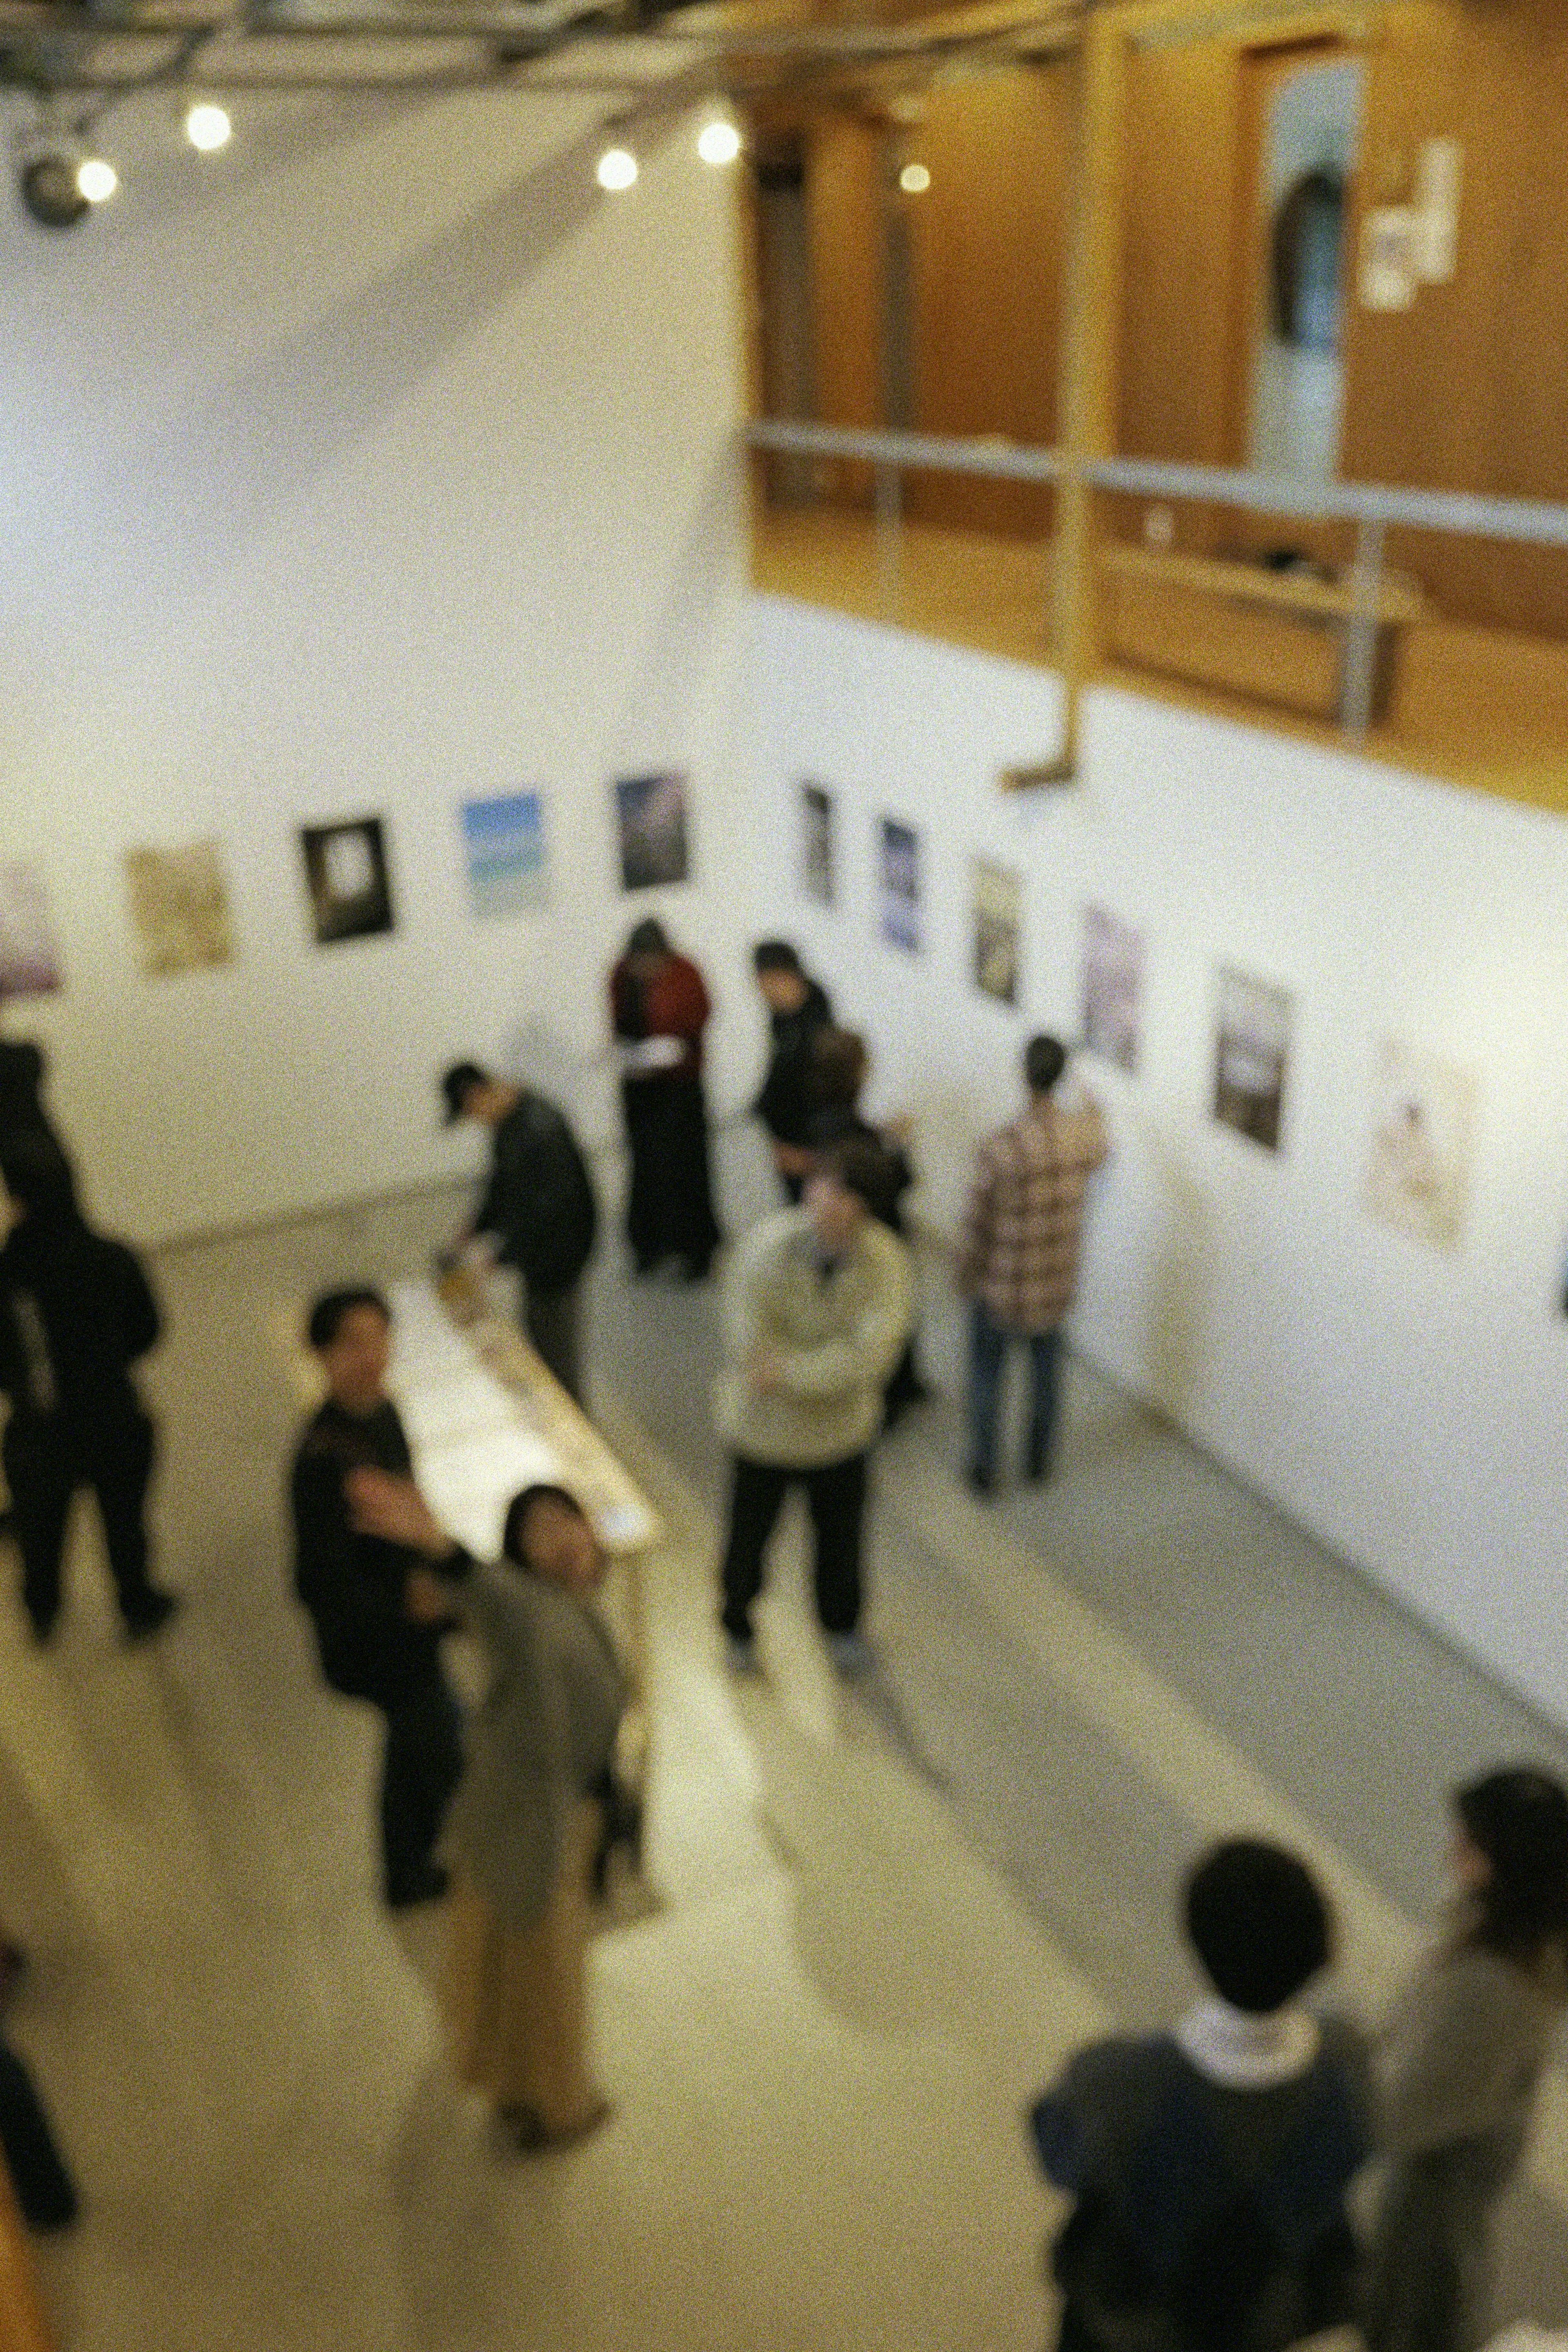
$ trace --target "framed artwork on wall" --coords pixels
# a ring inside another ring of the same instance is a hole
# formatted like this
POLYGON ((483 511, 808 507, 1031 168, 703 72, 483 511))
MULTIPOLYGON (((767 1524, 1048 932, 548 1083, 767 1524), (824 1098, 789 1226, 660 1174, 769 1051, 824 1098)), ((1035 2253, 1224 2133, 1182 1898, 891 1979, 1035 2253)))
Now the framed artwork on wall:
POLYGON ((833 795, 825 786, 805 780, 800 784, 801 860, 800 877, 803 895, 813 902, 831 908, 836 899, 835 815, 833 795))
POLYGON ((880 934, 887 942, 908 953, 918 953, 922 947, 921 897, 921 841, 916 828, 888 817, 881 819, 879 837, 879 896, 880 934))
POLYGON ((0 864, 0 999, 44 994, 58 991, 63 985, 63 966, 42 877, 35 866, 22 863, 0 864))
POLYGON ((374 815, 320 826, 301 826, 300 836, 316 945, 327 945, 391 932, 395 928, 383 820, 374 815))
POLYGON ((500 919, 542 908, 548 899, 548 874, 543 831, 542 794, 531 791, 464 802, 460 813, 468 887, 473 912, 480 919, 500 919))
POLYGON ((1222 967, 1217 975, 1215 1043, 1213 1118, 1270 1151, 1279 1150, 1292 1021, 1292 1002, 1289 992, 1231 968, 1222 967))
POLYGON ((132 928, 139 948, 142 971, 148 978, 174 977, 198 970, 223 967, 234 961, 235 950, 226 875, 220 843, 207 838, 174 850, 143 847, 126 850, 123 859, 132 928))
POLYGON ((1443 1060, 1418 1052, 1403 1041, 1385 1040, 1378 1046, 1372 1127, 1363 1191, 1364 1205, 1378 1221, 1435 1246, 1454 1249, 1460 1242, 1468 1202, 1478 1088, 1473 1075, 1443 1060))
POLYGON ((1145 951, 1143 934, 1114 915, 1092 905, 1084 907, 1082 916, 1081 1013, 1082 1040, 1086 1050, 1130 1073, 1137 1070, 1141 1043, 1142 995, 1145 951))
POLYGON ((617 781, 614 789, 623 889, 626 891, 686 883, 689 877, 686 775, 678 772, 617 781))
POLYGON ((1019 997, 1022 883, 1020 875, 983 856, 973 860, 973 971, 978 990, 1003 1004, 1016 1006, 1019 997))

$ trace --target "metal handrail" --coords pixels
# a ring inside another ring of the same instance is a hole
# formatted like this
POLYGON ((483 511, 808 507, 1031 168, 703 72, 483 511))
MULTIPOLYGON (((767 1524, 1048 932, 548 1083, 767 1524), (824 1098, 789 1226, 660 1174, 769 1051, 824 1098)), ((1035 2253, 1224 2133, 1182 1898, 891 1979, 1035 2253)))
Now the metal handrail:
POLYGON ((1314 483, 1248 470, 1118 457, 1070 458, 1058 451, 990 438, 855 429, 771 419, 749 423, 744 434, 750 446, 784 453, 857 459, 879 466, 947 471, 1039 483, 1076 478, 1096 488, 1152 498, 1223 504, 1261 513, 1283 513, 1381 527, 1403 526, 1463 536, 1568 547, 1568 506, 1532 500, 1338 481, 1314 483))

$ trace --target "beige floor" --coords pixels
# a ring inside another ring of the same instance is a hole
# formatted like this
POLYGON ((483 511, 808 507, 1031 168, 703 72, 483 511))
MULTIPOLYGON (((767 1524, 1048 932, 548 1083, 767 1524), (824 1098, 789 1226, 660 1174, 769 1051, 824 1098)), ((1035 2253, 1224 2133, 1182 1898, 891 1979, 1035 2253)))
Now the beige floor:
MULTIPOLYGON (((604 1423, 665 1515, 670 1539, 648 1567, 647 1615, 656 1751, 650 1866, 663 1908, 599 1939, 594 1972, 602 2069, 617 2114, 594 2143, 553 2158, 503 2161, 445 2068, 429 1988, 439 1923, 391 1926, 372 1900, 370 1721, 320 1690, 287 1589, 279 1480, 294 1408, 271 1336, 287 1304, 343 1268, 383 1277, 419 1265, 451 1202, 427 1199, 171 1255, 162 1273, 174 1328, 155 1380, 170 1449, 161 1497, 169 1572, 191 1605, 159 1649, 129 1654, 117 1644, 91 1541, 82 1544, 67 1630, 39 1656, 0 1610, 0 1892, 37 1959, 16 2031, 48 2087, 88 2198, 80 2231, 40 2257, 62 2344, 92 2352, 262 2346, 273 2352, 595 2346, 659 2352, 1026 2352, 1047 2326, 1037 2252, 1051 2215, 1019 2134, 1021 2105, 1072 2044, 1110 2020, 1112 2003, 1054 1942, 870 1706, 832 1683, 785 1574, 764 1607, 765 1684, 735 1687, 721 1674, 711 1628, 711 1521, 702 1501, 611 1393, 599 1393, 604 1423)), ((914 1465, 900 1507, 941 1527, 976 1597, 1037 1659, 1043 1704, 1076 1708, 1175 1805, 1193 1834, 1254 1820, 1301 1837, 1334 1878, 1346 1908, 1352 1995, 1373 2003, 1415 1948, 1418 1929, 1090 1608, 954 1488, 933 1456, 914 1465)), ((1535 2173, 1555 2207, 1568 2205, 1568 2150, 1558 2091, 1535 2173)))

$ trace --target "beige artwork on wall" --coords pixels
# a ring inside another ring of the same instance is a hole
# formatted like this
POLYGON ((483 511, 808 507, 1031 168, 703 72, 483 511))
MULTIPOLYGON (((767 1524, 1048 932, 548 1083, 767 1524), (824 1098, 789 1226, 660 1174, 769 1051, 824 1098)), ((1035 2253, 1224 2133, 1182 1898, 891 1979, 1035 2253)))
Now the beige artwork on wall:
POLYGON ((1380 1221, 1436 1247, 1457 1248, 1461 1239, 1468 1195, 1477 1094, 1474 1075, 1396 1040, 1382 1043, 1377 1058, 1374 1108, 1364 1190, 1365 1207, 1380 1221))
POLYGON ((226 879, 220 844, 206 839, 176 849, 132 848, 124 856, 132 924, 139 945, 142 972, 149 978, 169 977, 233 962, 235 953, 226 879))

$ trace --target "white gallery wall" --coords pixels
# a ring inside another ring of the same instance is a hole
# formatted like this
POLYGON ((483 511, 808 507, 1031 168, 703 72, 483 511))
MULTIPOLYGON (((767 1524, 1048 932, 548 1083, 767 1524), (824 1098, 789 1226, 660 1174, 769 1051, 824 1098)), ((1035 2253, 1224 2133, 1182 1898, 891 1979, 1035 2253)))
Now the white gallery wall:
POLYGON ((731 192, 694 153, 694 121, 669 126, 627 195, 595 184, 595 112, 582 100, 469 96, 246 98, 225 153, 195 156, 166 94, 150 93, 110 115, 103 131, 123 174, 115 202, 68 235, 41 231, 0 200, 0 856, 44 879, 67 978, 61 993, 6 1006, 5 1034, 39 1035, 54 1055, 53 1098, 102 1220, 152 1240, 384 1190, 471 1164, 476 1139, 437 1131, 433 1072, 455 1052, 506 1058, 560 1093, 595 1138, 613 1129, 602 1046, 605 967, 631 919, 658 910, 733 987, 717 1030, 720 1097, 749 1077, 756 1042, 734 914, 741 857, 717 763, 742 571, 732 456, 738 365, 731 192), (121 861, 127 847, 174 848, 210 836, 223 845, 238 952, 232 966, 155 980, 142 976, 121 861), (326 948, 314 946, 295 828, 370 814, 385 819, 396 929, 326 948), (552 892, 544 911, 479 923, 469 910, 458 815, 462 800, 542 789, 552 892), (689 887, 622 898, 616 864, 611 780, 680 767, 689 770, 693 871, 689 887))
POLYGON ((1016 1106, 1017 1052, 1032 1027, 1079 1034, 1081 908, 1092 902, 1142 929, 1147 942, 1141 1066, 1133 1076, 1085 1056, 1077 1066, 1109 1110, 1116 1156, 1097 1183, 1076 1339, 1084 1351, 1551 1712, 1568 1722, 1568 1323, 1560 1313, 1568 1196, 1568 824, 1529 811, 1116 691, 1089 698, 1082 782, 1069 793, 1005 795, 997 769, 1048 755, 1058 740, 1058 691, 1047 675, 772 599, 754 602, 737 719, 768 860, 758 895, 875 1045, 875 1108, 916 1109, 927 1218, 952 1225, 973 1136, 1016 1106), (1443 1249, 1374 1222, 1362 1201, 1383 1039, 1398 1039, 1473 1072, 1479 1088, 1469 1203, 1459 1246, 1443 1249), (1278 1155, 1211 1120, 1215 974, 1226 963, 1290 992, 1295 1024, 1278 1155), (1023 974, 1016 1012, 980 994, 971 977, 970 860, 978 852, 1024 876, 1023 974), (884 814, 920 829, 926 940, 912 957, 878 937, 875 832, 884 814), (832 910, 812 904, 799 884, 798 783, 808 776, 835 793, 841 887, 832 910))

